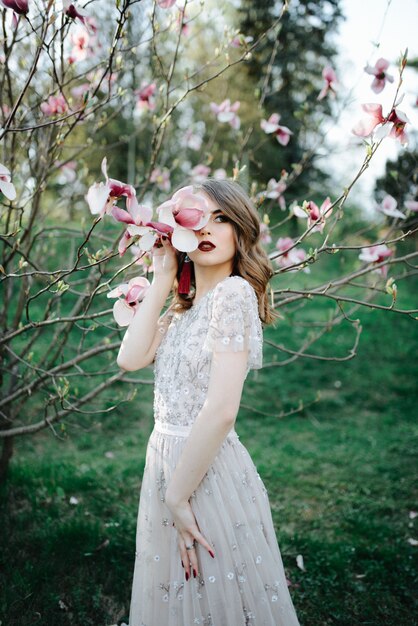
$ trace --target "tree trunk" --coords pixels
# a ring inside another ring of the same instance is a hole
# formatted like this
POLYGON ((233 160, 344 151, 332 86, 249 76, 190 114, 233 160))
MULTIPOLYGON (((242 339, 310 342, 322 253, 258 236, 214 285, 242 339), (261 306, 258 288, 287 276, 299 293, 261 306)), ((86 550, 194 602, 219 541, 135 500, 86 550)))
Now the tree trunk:
POLYGON ((4 483, 7 477, 10 460, 12 458, 14 449, 14 437, 6 437, 3 441, 2 453, 0 459, 0 483, 4 483))

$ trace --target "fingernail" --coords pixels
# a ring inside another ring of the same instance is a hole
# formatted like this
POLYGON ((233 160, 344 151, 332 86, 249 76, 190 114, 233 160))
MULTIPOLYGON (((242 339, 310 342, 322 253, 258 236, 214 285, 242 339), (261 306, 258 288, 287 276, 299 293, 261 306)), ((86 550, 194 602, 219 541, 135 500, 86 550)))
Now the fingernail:
POLYGON ((164 241, 167 240, 167 236, 163 235, 162 238, 164 241))
POLYGON ((182 561, 181 564, 184 569, 184 565, 182 561))
POLYGON ((195 579, 197 574, 194 568, 193 569, 193 575, 195 579))
POLYGON ((189 577, 189 576, 188 572, 185 573, 186 581, 188 581, 189 577))
POLYGON ((209 550, 209 552, 212 558, 215 558, 215 556, 213 552, 209 550))

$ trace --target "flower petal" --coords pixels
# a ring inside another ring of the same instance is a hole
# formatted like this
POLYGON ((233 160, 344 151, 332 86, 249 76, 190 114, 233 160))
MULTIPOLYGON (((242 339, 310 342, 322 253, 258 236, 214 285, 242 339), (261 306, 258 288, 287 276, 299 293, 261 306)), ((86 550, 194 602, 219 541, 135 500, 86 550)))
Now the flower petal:
POLYGON ((157 209, 158 217, 159 221, 170 226, 175 227, 176 223, 175 219, 173 215, 174 203, 169 200, 161 205, 157 209))
POLYGON ((16 197, 16 191, 14 186, 11 182, 3 181, 5 180, 0 180, 0 190, 4 195, 7 198, 11 201, 13 201, 16 197))
POLYGON ((104 213, 108 197, 109 197, 110 189, 108 184, 100 183, 94 183, 89 189, 87 194, 85 198, 89 206, 90 211, 93 215, 100 214, 102 215, 104 213))
POLYGON ((194 250, 198 247, 198 240, 194 232, 191 230, 179 226, 174 229, 172 236, 172 245, 178 250, 184 252, 190 252, 194 250))
POLYGON ((124 223, 131 224, 133 223, 133 219, 131 215, 127 211, 116 206, 114 206, 110 211, 112 215, 116 220, 116 221, 124 223))
POLYGON ((138 247, 143 251, 147 251, 151 250, 155 243, 157 239, 157 235, 153 232, 149 232, 147 233, 141 237, 138 243, 138 247))
POLYGON ((124 299, 118 299, 114 304, 113 308, 113 312, 114 318, 118 325, 122 327, 129 325, 133 318, 135 313, 135 309, 128 304, 124 299))

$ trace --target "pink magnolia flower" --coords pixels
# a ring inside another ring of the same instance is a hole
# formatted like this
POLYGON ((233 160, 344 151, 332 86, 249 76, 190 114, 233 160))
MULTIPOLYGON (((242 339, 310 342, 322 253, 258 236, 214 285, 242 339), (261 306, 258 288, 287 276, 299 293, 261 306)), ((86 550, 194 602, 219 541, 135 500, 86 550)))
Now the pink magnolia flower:
POLYGON ((272 199, 276 199, 278 202, 281 210, 285 210, 286 206, 285 204, 285 200, 282 194, 283 194, 287 187, 285 183, 281 180, 277 181, 273 178, 268 181, 267 189, 266 192, 262 193, 266 197, 272 199))
POLYGON ((230 99, 226 99, 219 105, 214 102, 210 103, 210 107, 211 111, 215 113, 218 121, 222 123, 229 123, 232 128, 236 130, 240 129, 240 119, 236 113, 240 107, 240 101, 236 101, 235 103, 231 104, 230 99))
POLYGON ((172 7, 176 2, 176 0, 157 0, 157 3, 160 8, 167 9, 172 7))
POLYGON ((230 41, 229 45, 234 48, 247 47, 247 45, 253 41, 253 37, 251 36, 244 36, 243 34, 239 33, 230 41))
POLYGON ((194 231, 200 230, 209 221, 209 208, 208 203, 204 195, 193 192, 193 186, 186 186, 175 193, 172 198, 159 206, 157 210, 159 217, 159 221, 172 227, 173 229, 171 241, 173 246, 179 250, 185 252, 189 252, 195 250, 198 245, 198 240, 194 231))
POLYGON ((270 232, 270 230, 267 224, 261 221, 260 226, 260 240, 263 245, 267 245, 271 243, 272 242, 272 238, 270 232))
POLYGON ((390 217, 405 219, 406 216, 400 211, 397 208, 397 202, 395 198, 388 194, 383 199, 381 204, 377 206, 377 210, 390 217))
POLYGON ((335 89, 335 85, 337 82, 337 78, 335 72, 331 66, 328 66, 323 69, 322 74, 325 84, 318 96, 316 100, 321 100, 330 92, 334 97, 336 92, 335 89))
POLYGON ((383 124, 385 122, 385 118, 382 111, 382 105, 374 103, 367 104, 363 104, 362 108, 365 112, 369 114, 369 118, 364 118, 355 125, 352 130, 353 134, 358 136, 365 137, 369 136, 379 124, 383 124))
POLYGON ((391 137, 400 140, 401 145, 405 145, 408 143, 408 139, 407 135, 405 131, 405 127, 409 120, 405 113, 396 108, 393 108, 387 119, 388 126, 390 127, 390 132, 386 133, 391 137))
POLYGON ((90 39, 91 39, 89 34, 84 28, 80 26, 71 34, 71 39, 73 46, 69 59, 69 63, 71 64, 78 61, 82 61, 86 59, 88 55, 92 54, 92 49, 90 39))
POLYGON ((206 179, 210 172, 210 167, 207 166, 203 164, 198 164, 190 171, 190 175, 194 183, 199 183, 206 179))
POLYGON ((60 184, 64 184, 73 183, 77 180, 77 175, 76 171, 77 167, 77 163, 74 159, 65 163, 61 163, 60 161, 55 161, 55 166, 60 169, 61 175, 58 181, 60 184))
POLYGON ((150 285, 149 281, 144 276, 132 278, 128 283, 122 283, 107 294, 107 298, 118 298, 113 307, 113 313, 115 320, 119 326, 123 327, 129 325, 133 318, 150 285))
MULTIPOLYGON (((102 216, 110 211, 119 198, 126 197, 126 202, 127 212, 134 221, 138 218, 148 222, 152 216, 152 210, 138 204, 134 187, 130 185, 108 177, 107 172, 107 161, 106 157, 102 160, 101 169, 106 181, 105 183, 94 183, 89 189, 86 198, 88 204, 91 212, 94 216, 98 214, 102 216)), ((128 221, 128 219, 122 219, 119 214, 118 221, 128 221)), ((118 211, 123 211, 119 208, 118 211)))
MULTIPOLYGON (((306 259, 307 255, 305 251, 301 248, 293 247, 294 243, 293 239, 289 237, 280 237, 276 243, 276 247, 282 254, 274 259, 281 268, 287 268, 293 265, 299 265, 306 259)), ((310 268, 307 266, 302 270, 306 273, 310 273, 310 268)), ((296 267, 288 271, 299 271, 301 267, 296 267)))
POLYGON ((262 129, 267 134, 274 134, 281 145, 285 146, 289 143, 290 137, 293 133, 288 127, 279 125, 280 115, 276 113, 273 113, 268 120, 261 120, 260 125, 262 129))
POLYGON ((384 88, 387 81, 391 83, 394 81, 394 77, 386 73, 386 71, 389 66, 389 61, 383 58, 379 58, 376 62, 374 67, 369 66, 371 65, 366 65, 365 72, 375 77, 373 81, 371 86, 372 90, 376 93, 380 93, 384 88))
POLYGON ((62 115, 68 112, 69 108, 67 103, 63 94, 60 94, 56 96, 50 96, 47 101, 48 102, 43 102, 40 106, 41 110, 45 115, 49 116, 62 115))
POLYGON ((89 22, 89 17, 87 12, 85 9, 78 6, 70 0, 64 0, 63 4, 64 12, 70 19, 78 20, 91 34, 95 33, 97 29, 89 22))
POLYGON ((394 107, 386 118, 383 114, 381 104, 371 103, 362 105, 362 109, 370 116, 361 120, 352 129, 353 134, 362 137, 366 137, 370 136, 377 126, 381 125, 376 134, 376 139, 380 140, 387 136, 397 139, 403 144, 407 144, 407 136, 405 130, 405 125, 409 121, 406 115, 401 111, 394 107))
POLYGON ((16 191, 14 186, 11 182, 11 178, 10 171, 4 165, 0 164, 0 191, 8 200, 13 201, 16 197, 16 191))
POLYGON ((314 201, 304 201, 302 207, 296 204, 291 207, 292 213, 298 217, 308 218, 307 228, 309 228, 315 224, 317 224, 312 228, 312 232, 318 231, 318 232, 322 233, 326 222, 326 218, 330 216, 332 212, 330 208, 332 204, 330 199, 328 196, 322 203, 321 207, 318 207, 314 201))
POLYGON ((406 200, 405 203, 405 207, 409 210, 414 212, 418 212, 418 201, 414 200, 406 200))
MULTIPOLYGON (((373 263, 377 264, 383 262, 387 258, 393 255, 393 250, 389 249, 386 244, 378 244, 380 245, 371 246, 363 249, 359 255, 359 259, 368 263, 373 263)), ((386 278, 388 270, 388 266, 383 266, 373 271, 381 273, 386 278)))
POLYGON ((158 167, 154 168, 151 174, 150 181, 151 182, 156 184, 158 188, 164 191, 169 191, 171 187, 170 176, 170 172, 166 167, 162 170, 158 167))
POLYGON ((141 88, 134 91, 137 98, 137 108, 141 110, 147 109, 152 111, 156 109, 155 99, 154 95, 157 87, 155 83, 142 83, 141 88))
POLYGON ((215 178, 217 180, 224 180, 227 178, 227 174, 225 169, 223 168, 219 168, 213 171, 213 178, 215 178))
POLYGON ((183 137, 182 142, 183 145, 191 149, 196 151, 200 150, 202 143, 202 138, 198 134, 194 133, 192 129, 186 131, 183 137))
POLYGON ((12 9, 16 14, 24 15, 28 13, 29 10, 28 5, 28 0, 0 0, 1 4, 6 8, 12 9))
POLYGON ((181 29, 181 33, 185 36, 189 36, 190 28, 186 20, 187 18, 185 12, 185 8, 183 7, 177 7, 179 11, 177 18, 177 27, 180 32, 181 29))

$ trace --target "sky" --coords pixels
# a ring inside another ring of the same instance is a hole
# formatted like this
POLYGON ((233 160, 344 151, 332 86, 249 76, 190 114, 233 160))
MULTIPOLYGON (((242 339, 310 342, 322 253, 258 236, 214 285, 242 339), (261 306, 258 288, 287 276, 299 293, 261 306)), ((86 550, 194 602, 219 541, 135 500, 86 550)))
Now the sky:
MULTIPOLYGON (((336 69, 339 80, 338 91, 343 103, 342 107, 336 100, 336 108, 341 107, 341 113, 337 122, 330 127, 327 137, 335 147, 335 152, 329 162, 333 171, 337 194, 350 182, 359 168, 365 155, 365 149, 350 131, 354 124, 365 115, 361 108, 362 103, 382 103, 384 115, 389 112, 395 94, 398 75, 398 60, 402 51, 409 47, 408 58, 418 58, 418 39, 417 35, 418 13, 418 0, 342 0, 342 10, 347 19, 341 24, 336 41, 339 51, 338 65, 336 69), (383 92, 376 94, 370 88, 373 78, 364 72, 364 66, 368 64, 373 65, 380 56, 387 59, 392 63, 388 71, 396 80, 391 84, 387 83, 383 92)), ((398 141, 386 137, 373 158, 369 168, 353 190, 353 196, 367 211, 374 207, 373 192, 375 179, 384 173, 384 166, 387 159, 394 159, 402 148, 398 141)), ((405 96, 398 108, 405 113, 411 122, 410 126, 418 130, 418 109, 416 102, 418 95, 418 72, 407 67, 404 73, 404 80, 399 94, 405 96)), ((410 140, 410 147, 414 145, 414 140, 410 140)))

